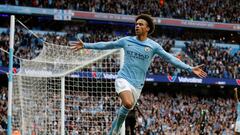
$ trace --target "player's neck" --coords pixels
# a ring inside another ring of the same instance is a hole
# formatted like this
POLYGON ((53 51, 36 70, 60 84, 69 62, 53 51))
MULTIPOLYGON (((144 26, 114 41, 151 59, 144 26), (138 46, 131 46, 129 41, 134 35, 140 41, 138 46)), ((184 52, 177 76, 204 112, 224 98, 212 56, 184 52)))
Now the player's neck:
POLYGON ((137 35, 137 39, 140 41, 145 41, 147 39, 147 35, 137 35))

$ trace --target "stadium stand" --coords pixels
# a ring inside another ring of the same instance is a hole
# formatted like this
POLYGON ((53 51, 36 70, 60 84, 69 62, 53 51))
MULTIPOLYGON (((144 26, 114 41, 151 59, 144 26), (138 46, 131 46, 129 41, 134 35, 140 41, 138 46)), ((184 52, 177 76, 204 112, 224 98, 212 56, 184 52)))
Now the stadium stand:
POLYGON ((98 12, 119 14, 130 15, 136 15, 145 12, 151 13, 150 14, 155 17, 160 17, 171 18, 192 20, 203 21, 217 22, 232 23, 240 23, 239 4, 238 0, 206 0, 208 1, 200 0, 190 0, 192 1, 184 0, 174 0, 164 1, 160 4, 159 0, 152 0, 148 1, 140 0, 126 0, 120 1, 114 0, 108 1, 110 0, 84 0, 80 2, 76 0, 47 0, 43 1, 39 0, 28 1, 24 0, 18 1, 20 0, 7 0, 0 2, 0 4, 6 4, 20 6, 25 6, 45 8, 69 9, 81 11, 98 12))
MULTIPOLYGON (((234 134, 234 124, 236 117, 236 104, 231 96, 227 97, 217 96, 213 94, 206 96, 193 95, 179 92, 167 93, 160 90, 158 92, 145 92, 150 89, 145 88, 140 99, 138 108, 143 111, 141 115, 137 110, 135 115, 136 123, 134 130, 135 135, 152 134, 200 134, 201 130, 201 111, 206 111, 207 121, 204 128, 207 134, 234 134)), ((76 0, 34 0, 30 1, 24 0, 3 0, 0 4, 44 8, 70 9, 73 10, 108 13, 130 15, 135 15, 146 11, 155 17, 158 17, 202 21, 240 24, 240 14, 239 10, 240 4, 238 0, 169 0, 159 5, 159 0, 152 0, 148 1, 140 0, 124 0, 120 1, 114 0, 83 0, 80 2, 76 0)), ((240 41, 238 32, 214 31, 199 29, 199 30, 188 28, 166 27, 157 26, 157 31, 150 37, 162 44, 163 48, 177 57, 186 63, 191 65, 200 64, 205 64, 204 70, 207 72, 209 77, 232 79, 240 79, 240 41)), ((105 23, 95 24, 89 20, 86 24, 76 25, 66 24, 60 28, 53 25, 48 27, 44 24, 39 24, 38 28, 31 27, 38 30, 38 34, 41 38, 37 39, 32 35, 17 27, 16 33, 14 50, 15 56, 26 59, 33 59, 39 54, 43 46, 42 40, 61 45, 69 45, 67 41, 76 40, 78 33, 84 42, 93 42, 115 40, 123 36, 133 34, 132 25, 123 30, 123 26, 104 24, 105 23)), ((69 115, 85 115, 90 112, 94 112, 107 122, 105 123, 98 123, 99 127, 93 128, 89 130, 77 128, 81 124, 86 120, 79 118, 74 122, 66 121, 66 127, 71 130, 68 134, 100 134, 102 125, 110 127, 111 123, 106 116, 108 115, 106 110, 112 108, 106 108, 105 103, 112 98, 105 96, 102 100, 101 104, 86 93, 80 92, 78 93, 66 95, 67 99, 66 102, 83 99, 80 105, 73 103, 73 107, 65 107, 68 111, 69 115), (80 106, 85 103, 89 99, 93 100, 93 110, 81 110, 80 106)), ((157 56, 153 59, 148 71, 149 75, 171 75, 192 76, 188 72, 177 69, 157 56)), ((5 135, 7 128, 7 87, 0 84, 0 134, 5 135)), ((9 41, 9 30, 0 21, 0 27, 4 27, 0 32, 0 48, 8 51, 9 41)), ((0 67, 8 67, 8 55, 0 50, 0 67)), ((19 67, 19 61, 14 58, 14 67, 19 67)), ((114 57, 105 61, 106 64, 113 62, 114 57)), ((210 89, 208 91, 217 90, 220 88, 210 89)), ((34 22, 33 25, 38 25, 38 22, 34 22)), ((151 91, 155 90, 156 87, 152 87, 151 91)), ((88 72, 92 69, 86 69, 88 72)), ((107 72, 112 69, 106 69, 107 72)), ((189 87, 197 87, 195 85, 189 87)))

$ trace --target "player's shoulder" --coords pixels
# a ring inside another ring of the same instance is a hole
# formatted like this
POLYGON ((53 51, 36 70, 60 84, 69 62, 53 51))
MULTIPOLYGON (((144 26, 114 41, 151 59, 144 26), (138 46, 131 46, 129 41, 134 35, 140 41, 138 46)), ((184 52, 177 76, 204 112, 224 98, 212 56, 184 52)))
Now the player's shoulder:
POLYGON ((158 43, 152 39, 150 38, 148 38, 148 42, 152 43, 150 44, 158 45, 158 43))
POLYGON ((119 39, 121 40, 132 40, 132 36, 126 36, 121 38, 119 39))
POLYGON ((124 36, 126 37, 122 37, 117 40, 122 43, 127 43, 130 39, 131 41, 131 36, 124 36))
POLYGON ((148 38, 148 43, 151 44, 152 47, 155 48, 161 47, 161 44, 160 44, 152 39, 148 38))

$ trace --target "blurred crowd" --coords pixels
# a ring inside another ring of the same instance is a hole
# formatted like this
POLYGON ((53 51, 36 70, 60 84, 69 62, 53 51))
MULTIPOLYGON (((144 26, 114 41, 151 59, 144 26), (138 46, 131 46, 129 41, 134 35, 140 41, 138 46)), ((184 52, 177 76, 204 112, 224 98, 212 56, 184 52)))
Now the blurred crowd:
MULTIPOLYGON (((135 108, 133 116, 135 120, 134 124, 133 133, 137 135, 161 135, 165 134, 190 135, 199 135, 200 133, 209 134, 217 134, 228 135, 233 134, 237 115, 236 108, 236 103, 231 96, 227 98, 221 97, 202 96, 177 92, 150 92, 144 91, 140 97, 138 106, 139 112, 135 108), (205 113, 203 117, 203 112, 205 113)), ((111 125, 112 120, 119 106, 119 101, 114 91, 108 92, 104 92, 100 95, 96 96, 97 92, 67 90, 65 101, 66 113, 65 111, 66 119, 65 125, 66 127, 66 134, 70 135, 87 134, 98 134, 107 133, 111 125)), ((60 134, 60 101, 60 94, 55 89, 55 94, 49 94, 48 102, 44 103, 40 103, 40 107, 31 110, 33 114, 39 114, 35 116, 28 116, 29 119, 25 122, 33 118, 38 117, 37 123, 30 129, 38 134, 44 133, 53 134, 60 134), (45 109, 49 117, 46 122, 44 115, 40 115, 40 112, 44 112, 45 109), (46 131, 46 126, 42 126, 47 122, 48 131, 46 131), (43 106, 47 103, 47 107, 43 106)), ((0 117, 0 134, 2 135, 6 134, 7 124, 7 87, 1 87, 0 92, 0 111, 2 115, 0 117)))
POLYGON ((146 133, 150 135, 170 134, 185 135, 198 135, 202 133, 211 135, 212 134, 218 134, 227 135, 234 134, 234 127, 236 116, 236 102, 231 98, 226 99, 222 98, 218 98, 202 97, 191 95, 187 95, 179 93, 170 94, 166 93, 160 93, 156 94, 150 93, 143 93, 140 98, 140 102, 139 109, 142 113, 136 112, 136 120, 135 131, 136 135, 142 135, 146 133), (204 120, 202 115, 203 110, 205 113, 204 120), (205 126, 202 127, 203 121, 205 126))
MULTIPOLYGON (((202 131, 202 111, 206 113, 204 132, 211 134, 233 134, 234 124, 236 117, 236 104, 232 98, 209 98, 196 96, 192 95, 160 93, 143 93, 140 98, 140 105, 138 106, 141 112, 136 111, 136 124, 134 127, 134 134, 139 135, 148 134, 152 135, 167 134, 200 134, 202 131)), ((2 0, 0 4, 7 4, 21 6, 25 6, 46 8, 69 9, 83 11, 109 13, 128 15, 136 15, 142 13, 148 13, 155 17, 161 17, 213 22, 236 23, 240 24, 240 14, 239 10, 240 4, 238 0, 167 0, 152 0, 148 1, 144 0, 125 0, 121 1, 113 0, 84 0, 80 1, 74 0, 34 0, 30 1, 24 0, 2 0)), ((179 33, 174 31, 169 38, 164 36, 154 38, 154 40, 161 44, 166 51, 172 53, 184 62, 193 66, 197 64, 205 64, 204 69, 208 74, 209 77, 228 78, 240 78, 240 51, 230 55, 230 48, 219 47, 215 46, 215 42, 209 39, 213 34, 209 33, 205 33, 207 38, 201 38, 195 39, 190 36, 196 34, 198 38, 201 32, 179 33), (184 49, 176 54, 172 49, 175 47, 175 40, 186 40, 184 49)), ((116 98, 115 93, 110 93, 103 95, 90 94, 82 91, 74 92, 70 91, 66 93, 66 120, 67 134, 92 134, 96 133, 101 134, 102 131, 107 132, 111 125, 112 117, 119 106, 116 102, 116 98), (79 125, 85 125, 79 129, 79 125)), ((84 42, 94 42, 115 40, 126 35, 131 35, 132 31, 123 31, 122 27, 108 26, 93 28, 67 25, 65 28, 66 34, 51 33, 39 34, 37 35, 42 38, 37 38, 25 31, 17 28, 15 38, 14 53, 16 57, 27 59, 32 59, 38 56, 43 46, 43 41, 60 45, 69 45, 67 41, 76 40, 81 37, 84 42), (80 32, 84 34, 76 36, 75 34, 80 32)), ((172 75, 190 76, 190 73, 176 68, 167 62, 159 56, 155 56, 148 71, 149 74, 172 75)), ((7 87, 0 87, 0 134, 6 134, 7 124, 7 87)), ((4 50, 8 51, 9 41, 9 30, 0 34, 0 48, 4 50)), ((8 54, 0 50, 0 66, 8 67, 8 54)), ((59 118, 60 114, 59 107, 61 102, 58 101, 49 103, 48 107, 53 108, 52 112, 56 113, 59 118)), ((59 121, 50 121, 49 128, 56 130, 55 133, 59 133, 59 121)), ((110 64, 114 62, 115 56, 112 56, 102 62, 101 65, 93 64, 95 66, 106 67, 105 64, 110 64)), ((14 67, 19 67, 19 58, 14 58, 14 67)), ((53 94, 49 101, 59 97, 53 94)), ((232 37, 238 36, 230 36, 229 40, 233 41, 232 37)), ((117 68, 119 68, 119 63, 115 62, 117 68)), ((228 37, 227 36, 218 40, 223 40, 228 37)), ((94 71, 91 68, 86 70, 94 71)), ((107 72, 113 69, 106 69, 107 72)), ((51 119, 56 120, 55 116, 51 119)))
MULTIPOLYGON (((165 60, 159 56, 155 56, 153 59, 148 71, 148 74, 152 74, 169 75, 177 75, 186 76, 190 76, 190 73, 184 70, 176 68, 176 67, 169 63, 165 60)), ((153 39, 157 42, 160 43, 162 43, 162 48, 163 46, 164 50, 172 54, 179 59, 185 63, 189 65, 193 65, 194 61, 183 51, 182 51, 175 53, 172 50, 172 49, 175 45, 175 40, 170 38, 164 37, 164 36, 162 37, 157 39, 153 39)))
MULTIPOLYGON (((66 37, 67 36, 63 36, 55 34, 50 34, 48 33, 43 35, 42 34, 40 39, 38 39, 32 35, 21 30, 17 31, 16 30, 15 38, 14 51, 14 55, 19 58, 28 59, 32 59, 36 57, 40 52, 43 46, 43 40, 45 40, 51 43, 58 44, 66 44, 68 43, 66 37)), ((0 36, 0 48, 1 48, 7 51, 9 50, 9 34, 6 32, 2 32, 0 36)), ((8 65, 8 54, 2 51, 0 51, 0 66, 3 66, 7 67, 8 65)), ((14 67, 19 67, 19 61, 18 59, 14 59, 14 67)))
POLYGON ((226 78, 240 78, 240 51, 239 51, 233 55, 230 54, 231 48, 226 48, 222 47, 222 48, 214 46, 213 43, 205 40, 195 40, 189 43, 186 42, 186 51, 188 55, 192 58, 195 63, 202 63, 206 65, 205 69, 206 69, 208 75, 213 77, 226 78))
POLYGON ((238 0, 166 0, 168 1, 162 0, 125 0, 121 1, 115 0, 84 0, 80 1, 74 0, 34 0, 30 1, 24 0, 3 0, 0 4, 7 4, 21 6, 26 6, 46 8, 68 9, 82 11, 96 12, 111 13, 129 15, 136 15, 142 13, 148 13, 155 17, 159 17, 172 18, 192 20, 205 21, 217 22, 232 23, 240 23, 240 18, 239 7, 240 5, 238 0))
MULTIPOLYGON (((232 54, 230 52, 232 48, 223 47, 219 47, 214 44, 213 41, 209 40, 199 39, 200 40, 196 40, 185 42, 186 48, 182 51, 177 54, 176 53, 176 57, 183 61, 183 62, 193 66, 196 64, 205 64, 204 69, 207 73, 209 77, 226 78, 240 78, 240 53, 239 49, 236 53, 232 54)), ((153 74, 174 75, 189 76, 190 74, 184 70, 178 69, 170 64, 164 61, 161 57, 157 56, 155 57, 154 57, 153 61, 149 69, 149 74, 153 74)), ((168 39, 163 42, 163 48, 167 51, 171 53, 171 48, 174 47, 174 40, 168 39)))
POLYGON ((0 133, 1 135, 5 135, 6 134, 7 124, 7 99, 8 101, 7 94, 7 88, 5 87, 1 87, 0 85, 0 115, 1 113, 0 118, 0 133))

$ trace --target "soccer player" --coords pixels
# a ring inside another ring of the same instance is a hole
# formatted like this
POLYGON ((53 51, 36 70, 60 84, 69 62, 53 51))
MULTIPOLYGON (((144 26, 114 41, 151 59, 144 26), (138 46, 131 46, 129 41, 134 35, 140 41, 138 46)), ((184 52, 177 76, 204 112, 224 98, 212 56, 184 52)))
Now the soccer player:
POLYGON ((118 75, 115 81, 115 87, 116 91, 121 99, 122 105, 119 110, 117 116, 113 122, 111 129, 109 133, 111 135, 119 134, 119 131, 125 119, 129 112, 135 105, 139 97, 144 84, 145 79, 148 68, 154 55, 157 54, 175 66, 193 73, 199 77, 205 77, 208 75, 200 67, 204 65, 193 67, 187 65, 172 55, 168 53, 156 42, 147 37, 154 32, 155 26, 152 17, 146 14, 142 14, 137 16, 135 22, 135 32, 136 36, 127 36, 115 41, 104 42, 92 43, 83 43, 81 40, 73 44, 72 49, 75 51, 77 51, 84 48, 89 49, 96 49, 100 50, 107 49, 123 48, 125 56, 124 57, 124 62, 123 66, 118 73, 118 75))
POLYGON ((235 125, 235 135, 240 135, 240 104, 238 96, 238 89, 236 88, 234 88, 235 99, 237 103, 237 109, 236 107, 237 111, 237 119, 235 125))

